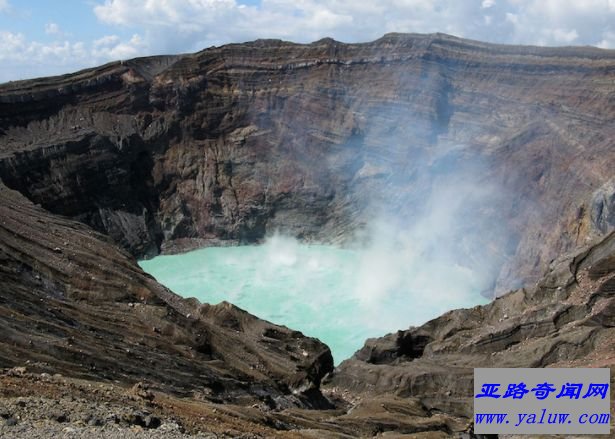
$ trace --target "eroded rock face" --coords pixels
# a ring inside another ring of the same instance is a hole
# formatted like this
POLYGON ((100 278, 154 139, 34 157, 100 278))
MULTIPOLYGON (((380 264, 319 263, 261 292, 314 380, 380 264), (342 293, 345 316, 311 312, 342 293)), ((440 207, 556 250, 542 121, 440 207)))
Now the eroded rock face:
POLYGON ((181 57, 154 57, 115 63, 73 75, 6 84, 0 87, 0 176, 6 184, 52 212, 78 219, 107 234, 137 257, 209 244, 257 241, 277 229, 301 238, 339 242, 347 241, 378 216, 411 224, 420 220, 430 193, 442 187, 451 189, 442 204, 458 201, 460 205, 453 213, 453 235, 465 238, 446 242, 470 268, 482 267, 494 280, 498 294, 527 281, 536 281, 554 258, 612 230, 612 187, 605 184, 613 174, 614 111, 612 88, 614 52, 588 48, 529 48, 481 44, 442 35, 389 35, 369 44, 344 44, 327 39, 306 46, 270 40, 220 47, 181 57), (477 198, 471 194, 488 187, 488 194, 477 198))
POLYGON ((30 369, 92 379, 118 380, 125 382, 147 381, 170 392, 202 395, 206 399, 248 403, 266 398, 272 406, 322 406, 327 404, 318 391, 321 378, 333 368, 332 354, 324 344, 300 333, 262 321, 229 304, 203 305, 194 300, 181 299, 141 271, 133 258, 103 235, 78 222, 53 215, 30 202, 22 195, 0 184, 0 326, 3 336, 0 342, 0 364, 4 367, 22 366, 28 362, 30 369))

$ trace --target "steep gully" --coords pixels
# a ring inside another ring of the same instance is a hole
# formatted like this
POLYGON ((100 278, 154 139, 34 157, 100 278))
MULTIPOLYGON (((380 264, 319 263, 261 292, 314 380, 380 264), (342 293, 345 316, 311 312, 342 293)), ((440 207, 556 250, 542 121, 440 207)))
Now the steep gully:
MULTIPOLYGON (((613 236, 614 218, 615 52, 588 48, 532 48, 490 45, 441 35, 391 35, 371 43, 347 45, 326 39, 309 45, 264 41, 213 48, 192 55, 146 58, 119 62, 65 76, 0 85, 1 270, 0 323, 4 336, 0 344, 0 364, 9 368, 29 361, 32 369, 94 380, 147 381, 160 390, 214 404, 261 405, 282 430, 325 430, 332 435, 371 435, 380 431, 452 433, 466 429, 472 366, 613 365, 613 236), (180 298, 143 273, 133 259, 209 245, 257 241, 276 229, 305 240, 344 243, 354 239, 376 210, 412 219, 412 212, 440 176, 467 163, 478 163, 479 183, 500 189, 505 195, 462 204, 455 232, 472 238, 449 243, 474 266, 492 263, 496 293, 514 290, 486 306, 451 312, 424 325, 367 342, 364 348, 334 371, 330 354, 325 345, 291 330, 263 322, 228 304, 211 306, 180 298), (338 411, 303 411, 292 407, 325 409, 336 406, 338 411)), ((243 410, 241 414, 259 426, 266 421, 243 410)))

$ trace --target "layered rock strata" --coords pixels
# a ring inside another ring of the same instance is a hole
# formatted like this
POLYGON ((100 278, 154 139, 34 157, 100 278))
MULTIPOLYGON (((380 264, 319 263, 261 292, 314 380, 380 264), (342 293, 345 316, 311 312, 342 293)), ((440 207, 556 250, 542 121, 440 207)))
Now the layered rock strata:
POLYGON ((20 381, 33 393, 70 395, 71 382, 38 383, 38 374, 61 374, 120 387, 144 381, 156 391, 161 415, 181 406, 190 424, 203 412, 239 430, 266 436, 357 437, 388 433, 442 437, 462 433, 469 428, 471 369, 476 366, 614 366, 613 283, 615 190, 613 185, 615 122, 615 52, 589 48, 539 48, 490 45, 447 36, 391 34, 369 44, 345 44, 326 39, 307 45, 267 40, 208 49, 192 55, 154 57, 123 61, 65 76, 0 84, 0 366, 14 371, 25 365, 28 372, 1 378, 1 398, 15 398, 20 381), (486 306, 450 312, 422 326, 374 340, 334 371, 328 347, 295 331, 265 322, 229 304, 209 305, 178 297, 141 271, 135 259, 199 246, 257 242, 276 229, 304 240, 344 243, 369 238, 373 219, 390 220, 402 231, 427 218, 437 225, 424 257, 446 247, 460 264, 487 275, 489 290, 505 295, 486 306))
POLYGON ((306 240, 342 242, 351 240, 376 217, 412 225, 437 204, 460 203, 452 214, 456 239, 445 243, 472 269, 483 268, 500 294, 525 282, 536 281, 554 258, 613 230, 613 167, 615 53, 591 48, 540 48, 489 45, 442 35, 412 35, 390 34, 370 44, 345 44, 326 39, 307 45, 267 40, 208 49, 192 55, 144 58, 119 62, 65 76, 0 85, 0 176, 5 184, 51 212, 79 220, 104 233, 138 258, 202 245, 257 241, 276 229, 306 240), (442 199, 429 197, 442 188, 451 188, 442 199), (477 197, 477 187, 490 189, 477 197))

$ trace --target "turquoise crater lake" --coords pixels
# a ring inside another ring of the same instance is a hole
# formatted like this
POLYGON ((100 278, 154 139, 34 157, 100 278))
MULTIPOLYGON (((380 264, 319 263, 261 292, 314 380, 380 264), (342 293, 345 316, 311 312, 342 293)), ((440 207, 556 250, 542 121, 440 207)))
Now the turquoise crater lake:
POLYGON ((163 284, 184 297, 196 297, 202 302, 215 304, 226 300, 265 320, 301 331, 306 335, 318 338, 331 348, 336 364, 349 357, 363 345, 366 339, 420 324, 451 309, 485 303, 486 299, 479 295, 480 287, 474 284, 473 274, 462 267, 451 265, 436 278, 427 260, 423 271, 413 254, 403 250, 399 253, 385 249, 354 250, 325 245, 306 245, 289 238, 275 236, 262 245, 205 248, 178 255, 164 255, 140 262, 141 267, 163 284))

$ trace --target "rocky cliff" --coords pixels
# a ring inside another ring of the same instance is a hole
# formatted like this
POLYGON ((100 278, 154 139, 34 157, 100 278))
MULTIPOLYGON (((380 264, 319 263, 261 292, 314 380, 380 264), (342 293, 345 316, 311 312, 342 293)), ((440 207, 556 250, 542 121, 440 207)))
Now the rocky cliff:
POLYGON ((369 44, 344 44, 328 39, 305 45, 270 40, 213 48, 191 55, 143 58, 114 63, 69 75, 0 85, 0 327, 0 366, 28 366, 31 370, 123 384, 146 380, 160 390, 209 406, 221 402, 239 405, 225 413, 256 429, 299 430, 321 437, 372 435, 382 431, 455 433, 467 428, 469 378, 472 366, 558 366, 570 364, 613 365, 613 230, 615 226, 615 153, 615 52, 589 48, 544 48, 489 45, 442 35, 389 35, 369 44), (334 366, 327 347, 299 333, 264 322, 228 304, 211 306, 181 299, 140 271, 134 259, 201 246, 257 241, 277 229, 305 240, 354 243, 375 217, 409 225, 420 221, 427 210, 436 221, 440 211, 430 204, 456 206, 433 247, 450 247, 460 263, 489 274, 489 289, 508 294, 485 307, 454 311, 422 326, 373 340, 326 379, 324 397, 319 384, 334 366), (335 406, 335 411, 302 411, 335 406))
POLYGON ((51 214, 28 201, 19 193, 0 185, 0 261, 0 325, 3 336, 0 342, 0 363, 5 367, 21 367, 27 362, 33 370, 91 379, 121 380, 125 382, 152 381, 171 392, 183 394, 200 394, 223 401, 267 399, 273 405, 319 405, 318 389, 321 377, 332 370, 333 362, 329 349, 317 340, 304 337, 301 333, 267 323, 227 303, 213 306, 179 298, 141 271, 132 257, 109 240, 81 223, 51 214))
POLYGON ((445 177, 462 168, 475 186, 493 188, 490 196, 477 199, 460 194, 466 201, 456 214, 459 242, 447 242, 476 265, 491 263, 499 294, 522 282, 538 280, 552 259, 614 229, 613 206, 614 52, 588 48, 529 48, 489 45, 441 35, 391 35, 369 44, 344 44, 327 39, 308 45, 264 41, 213 48, 193 55, 136 59, 60 77, 0 85, 0 175, 5 184, 51 212, 76 219, 107 235, 137 257, 223 241, 254 242, 276 228, 304 239, 343 241, 351 239, 378 212, 410 222, 435 185, 457 187, 460 182, 445 177))

